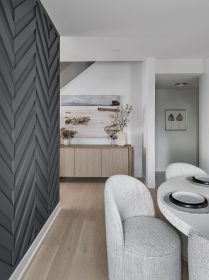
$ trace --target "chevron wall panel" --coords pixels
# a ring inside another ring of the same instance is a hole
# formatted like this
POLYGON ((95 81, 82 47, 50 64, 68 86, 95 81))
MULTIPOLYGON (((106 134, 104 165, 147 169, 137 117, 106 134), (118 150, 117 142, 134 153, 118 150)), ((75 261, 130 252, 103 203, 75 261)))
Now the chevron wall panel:
POLYGON ((36 179, 35 181, 36 185, 36 189, 35 204, 37 205, 36 212, 36 232, 40 232, 39 231, 47 219, 49 215, 49 174, 48 170, 49 162, 49 121, 49 68, 49 51, 48 44, 49 38, 48 23, 48 19, 44 10, 41 4, 37 3, 36 9, 37 23, 36 35, 37 41, 36 66, 37 64, 36 73, 37 77, 36 82, 37 95, 36 104, 37 119, 36 128, 36 179))
POLYGON ((15 126, 13 132, 13 138, 15 150, 15 154, 13 166, 13 170, 15 178, 14 187, 14 208, 15 214, 13 226, 15 241, 13 255, 13 267, 21 260, 31 243, 34 229, 35 206, 34 202, 35 196, 35 138, 34 132, 36 123, 36 113, 35 109, 36 95, 36 89, 35 85, 36 79, 36 21, 35 0, 26 1, 17 1, 13 1, 14 5, 15 37, 14 35, 14 76, 15 94, 13 102, 13 109, 15 120, 15 126))
POLYGON ((56 206, 59 200, 59 192, 56 191, 59 187, 59 143, 60 139, 59 132, 59 122, 58 122, 60 114, 59 109, 60 111, 60 93, 59 95, 60 87, 60 67, 59 69, 60 61, 60 40, 59 35, 56 31, 52 24, 53 23, 49 23, 49 82, 49 136, 50 140, 49 149, 49 173, 50 177, 49 184, 49 197, 50 205, 49 211, 52 212, 56 206))
POLYGON ((0 0, 0 280, 7 280, 24 255, 50 215, 58 203, 59 185, 59 78, 59 35, 39 0, 0 0))
POLYGON ((14 216, 14 201, 13 197, 14 183, 15 178, 14 177, 13 167, 14 157, 14 150, 15 150, 13 138, 13 131, 15 123, 15 118, 13 112, 13 102, 15 94, 13 75, 14 63, 14 58, 13 43, 15 28, 13 17, 13 5, 11 1, 5 1, 1 0, 0 3, 0 280, 7 279, 12 271, 13 267, 14 236, 13 226, 14 216))

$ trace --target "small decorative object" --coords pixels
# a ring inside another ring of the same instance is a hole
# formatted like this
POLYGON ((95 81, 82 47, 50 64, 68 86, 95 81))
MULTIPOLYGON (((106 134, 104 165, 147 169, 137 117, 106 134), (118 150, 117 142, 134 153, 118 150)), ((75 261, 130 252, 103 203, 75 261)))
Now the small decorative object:
POLYGON ((127 134, 123 132, 124 128, 128 126, 129 118, 130 114, 132 110, 132 106, 129 106, 127 103, 125 107, 125 108, 122 106, 119 107, 117 112, 116 113, 113 117, 113 125, 117 127, 118 127, 119 131, 117 134, 117 145, 122 146, 126 145, 127 143, 127 134))
POLYGON ((127 143, 127 133, 126 133, 122 131, 121 131, 117 133, 117 140, 116 144, 120 146, 125 146, 127 143))
POLYGON ((63 138, 63 144, 66 145, 70 145, 71 143, 71 139, 74 138, 74 137, 77 132, 78 131, 70 130, 69 130, 65 128, 61 128, 60 132, 60 136, 62 140, 63 138))
POLYGON ((110 134, 111 144, 113 147, 115 144, 115 140, 117 140, 117 134, 112 134, 111 136, 110 134))
POLYGON ((67 145, 71 145, 71 138, 67 139, 63 139, 63 144, 67 146, 67 145))
POLYGON ((115 141, 117 138, 117 133, 119 132, 119 128, 115 125, 109 125, 111 126, 106 126, 104 129, 108 136, 110 137, 111 145, 114 145, 115 141))
POLYGON ((165 113, 165 129, 168 130, 182 131, 186 130, 186 109, 182 109, 178 110, 179 109, 174 109, 172 110, 166 110, 165 113))

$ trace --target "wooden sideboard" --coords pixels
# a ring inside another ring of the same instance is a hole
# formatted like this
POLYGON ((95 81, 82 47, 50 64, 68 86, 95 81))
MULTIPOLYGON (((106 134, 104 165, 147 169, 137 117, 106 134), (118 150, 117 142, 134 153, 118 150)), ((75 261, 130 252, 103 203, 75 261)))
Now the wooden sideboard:
POLYGON ((133 175, 133 148, 129 145, 121 147, 122 146, 100 145, 73 145, 67 146, 61 145, 60 150, 60 177, 108 177, 115 174, 120 174, 133 175))

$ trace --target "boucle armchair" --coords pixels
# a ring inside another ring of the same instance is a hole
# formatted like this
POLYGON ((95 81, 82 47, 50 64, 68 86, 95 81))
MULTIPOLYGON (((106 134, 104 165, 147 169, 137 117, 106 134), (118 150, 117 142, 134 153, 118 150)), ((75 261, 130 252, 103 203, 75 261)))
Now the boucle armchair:
MULTIPOLYGON (((201 169, 200 168, 190 164, 184 163, 173 163, 169 165, 168 164, 165 175, 166 180, 167 180, 180 176, 187 176, 204 175, 207 173, 201 169)), ((188 258, 188 237, 181 232, 179 232, 181 240, 182 254, 183 259, 187 260, 188 258)))
POLYGON ((166 180, 168 180, 175 177, 182 176, 189 176, 202 175, 206 174, 203 170, 198 167, 195 166, 190 164, 184 163, 173 163, 169 165, 168 166, 166 170, 166 175, 165 173, 166 180))
POLYGON ((192 280, 208 280, 209 278, 209 238, 208 236, 204 236, 199 233, 194 232, 189 234, 188 250, 188 254, 189 274, 189 279, 192 280))
POLYGON ((136 179, 125 175, 116 175, 109 178, 106 183, 105 190, 105 209, 106 231, 107 250, 108 260, 108 268, 109 280, 180 280, 181 268, 180 249, 180 240, 178 234, 167 224, 160 220, 155 218, 155 214, 154 207, 151 196, 149 192, 143 183, 136 179))

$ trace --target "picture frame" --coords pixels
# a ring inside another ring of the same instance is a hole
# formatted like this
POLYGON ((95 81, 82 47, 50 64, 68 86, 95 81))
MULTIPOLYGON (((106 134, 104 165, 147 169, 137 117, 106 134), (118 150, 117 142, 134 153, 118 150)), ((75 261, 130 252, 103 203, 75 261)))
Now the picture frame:
POLYGON ((104 129, 111 124, 113 120, 113 116, 117 111, 120 104, 120 95, 60 95, 60 127, 75 131, 77 132, 75 138, 107 138, 107 134, 104 129))
POLYGON ((166 109, 165 112, 165 130, 168 131, 186 131, 187 129, 187 113, 186 109, 166 109))

